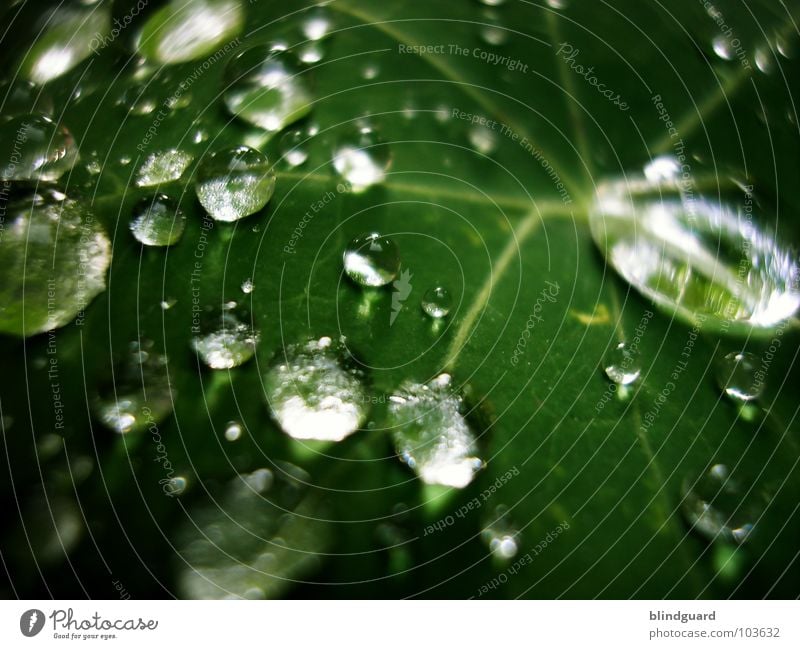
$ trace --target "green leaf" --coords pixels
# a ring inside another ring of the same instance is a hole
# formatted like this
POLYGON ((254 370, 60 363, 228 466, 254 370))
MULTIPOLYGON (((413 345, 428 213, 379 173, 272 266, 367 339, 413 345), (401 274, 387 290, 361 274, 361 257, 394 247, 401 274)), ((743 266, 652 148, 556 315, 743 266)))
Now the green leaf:
POLYGON ((247 2, 242 29, 169 58, 147 49, 176 21, 172 2, 149 16, 139 37, 149 68, 116 45, 47 85, 60 121, 74 134, 83 162, 59 181, 68 195, 89 205, 114 244, 107 289, 89 305, 82 320, 35 337, 0 339, 7 377, 0 390, 8 473, 2 478, 14 529, 28 523, 11 502, 35 503, 56 487, 77 499, 86 529, 68 559, 36 571, 36 555, 18 550, 24 535, 3 534, 1 547, 16 546, 9 574, 17 595, 108 596, 116 579, 134 596, 445 597, 612 598, 797 597, 798 551, 797 329, 794 320, 766 340, 699 331, 663 313, 618 277, 595 247, 588 223, 599 181, 637 173, 657 154, 685 155, 693 172, 702 167, 755 184, 758 209, 754 219, 790 245, 800 241, 797 214, 798 132, 793 90, 798 86, 796 11, 768 2, 714 4, 741 43, 747 62, 719 59, 710 44, 723 28, 699 3, 586 2, 400 3, 337 0, 324 8, 331 25, 319 42, 303 33, 304 9, 247 2), (370 396, 366 426, 338 443, 316 444, 288 438, 270 415, 263 375, 291 346, 326 336, 348 349, 370 396), (445 371, 463 397, 464 415, 485 466, 465 489, 426 486, 396 455, 387 404, 404 384, 422 385, 445 371), (225 109, 226 66, 241 50, 285 41, 294 56, 312 43, 323 55, 298 73, 314 97, 308 114, 275 136, 230 115, 225 109), (134 433, 119 435, 102 428, 87 407, 135 340, 166 356, 174 412, 134 433), (212 152, 242 145, 258 148, 276 164, 275 192, 264 210, 232 224, 208 219, 194 194, 195 171, 212 152), (715 464, 727 465, 758 513, 750 539, 735 551, 701 536, 681 516, 684 488, 715 464), (191 349, 196 313, 231 301, 245 308, 260 334, 255 359, 229 370, 209 370, 191 349), (341 255, 352 238, 372 231, 396 242, 410 291, 404 301, 393 300, 393 286, 364 290, 344 275, 341 255), (381 135, 375 151, 391 158, 383 181, 353 192, 331 164, 332 152, 365 122, 381 135), (128 230, 135 205, 158 190, 177 202, 188 219, 182 239, 168 248, 141 247, 128 230), (272 516, 283 501, 269 492, 240 508, 224 493, 248 474, 290 464, 308 473, 306 496, 286 507, 287 520, 272 516), (714 377, 718 357, 744 348, 757 356, 765 373, 765 390, 751 417, 723 395, 714 377), (136 187, 136 170, 154 151, 185 150, 194 160, 179 179, 151 188, 136 187), (620 342, 637 341, 642 377, 626 392, 614 390, 601 370, 606 353, 620 342), (419 307, 423 295, 432 287, 445 286, 454 300, 449 316, 434 321, 419 307), (505 526, 513 537, 517 555, 505 561, 491 553, 484 531, 505 526), (152 113, 128 112, 124 93, 144 87, 158 100, 152 113), (75 488, 57 481, 78 457, 94 468, 75 488), (303 147, 308 159, 294 168, 283 157, 288 142, 303 147), (177 476, 187 482, 179 496, 161 488, 177 476), (243 431, 233 442, 224 433, 233 420, 243 431), (201 555, 183 552, 194 542, 203 545, 201 555), (257 561, 267 552, 280 569, 257 561), (222 535, 215 550, 209 525, 222 535))

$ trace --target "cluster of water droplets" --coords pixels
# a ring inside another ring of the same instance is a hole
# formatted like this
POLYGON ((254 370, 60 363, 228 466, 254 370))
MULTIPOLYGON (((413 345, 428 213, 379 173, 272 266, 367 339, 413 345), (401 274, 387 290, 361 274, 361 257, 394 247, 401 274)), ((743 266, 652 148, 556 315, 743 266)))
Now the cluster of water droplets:
POLYGON ((197 353, 202 362, 212 369, 229 369, 241 365, 254 356, 260 335, 252 323, 249 312, 235 302, 228 302, 217 308, 211 307, 201 315, 197 331, 191 342, 192 347, 197 353))

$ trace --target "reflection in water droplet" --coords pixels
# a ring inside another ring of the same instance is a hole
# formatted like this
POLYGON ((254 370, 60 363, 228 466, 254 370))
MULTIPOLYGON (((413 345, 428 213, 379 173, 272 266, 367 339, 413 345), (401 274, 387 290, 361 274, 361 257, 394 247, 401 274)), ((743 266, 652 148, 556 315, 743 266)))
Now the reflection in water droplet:
POLYGON ((448 315, 452 306, 452 299, 448 290, 443 287, 437 286, 427 290, 423 297, 421 305, 424 312, 432 318, 442 318, 448 315))
POLYGON ((282 157, 290 167, 296 167, 304 163, 308 157, 308 153, 306 147, 308 136, 302 129, 295 129, 289 131, 283 135, 280 141, 282 157))
POLYGON ((0 126, 0 180, 34 180, 55 181, 73 167, 78 158, 78 150, 73 137, 65 127, 58 125, 44 115, 29 114, 17 117, 0 126))
POLYGON ((760 359, 750 352, 733 352, 726 355, 717 362, 716 373, 717 382, 724 393, 738 402, 749 402, 758 399, 762 394, 765 387, 762 374, 760 370, 761 364, 760 359))
POLYGON ((499 559, 506 560, 513 558, 518 553, 519 539, 519 533, 512 524, 508 512, 508 508, 503 505, 501 505, 496 508, 492 518, 488 521, 481 534, 493 555, 499 559))
POLYGON ((624 386, 632 384, 640 377, 641 371, 641 366, 638 351, 631 346, 624 342, 620 342, 611 349, 607 354, 604 360, 604 372, 610 380, 618 385, 624 386))
POLYGON ((372 186, 383 181, 391 161, 391 155, 388 147, 373 128, 366 126, 361 126, 356 131, 343 136, 333 153, 333 165, 335 169, 345 180, 349 182, 354 193, 360 193, 372 186))
POLYGON ((259 339, 259 332, 253 328, 247 312, 237 307, 236 303, 228 303, 221 308, 213 309, 207 312, 200 318, 199 333, 191 340, 192 347, 207 366, 213 369, 229 369, 243 364, 253 356, 259 339))
POLYGON ((359 371, 345 367, 343 355, 333 346, 330 338, 326 337, 301 345, 290 346, 278 355, 275 362, 263 378, 267 401, 273 416, 285 433, 296 439, 306 440, 341 441, 356 431, 365 421, 369 403, 359 371))
POLYGON ((176 539, 180 554, 178 585, 182 596, 189 599, 276 598, 297 579, 317 564, 316 555, 325 550, 330 540, 330 528, 324 512, 307 487, 311 480, 309 475, 294 465, 276 462, 271 469, 264 468, 236 477, 211 499, 194 505, 186 522, 178 532, 176 539))
POLYGON ((224 436, 227 441, 235 441, 241 438, 242 432, 242 428, 239 423, 234 421, 230 421, 226 426, 224 433, 224 436))
POLYGON ((231 113, 252 124, 271 132, 276 132, 306 115, 311 109, 312 97, 303 77, 292 63, 290 53, 277 51, 261 45, 243 52, 233 59, 226 69, 228 85, 224 95, 225 104, 231 113))
POLYGON ((476 440, 464 416, 462 398, 451 390, 449 375, 443 374, 427 384, 405 382, 390 399, 386 424, 392 429, 396 452, 417 474, 423 482, 461 488, 470 483, 476 472, 484 466, 477 454, 476 440))
POLYGON ((0 266, 5 278, 0 287, 0 332, 27 336, 64 326, 83 311, 94 298, 106 288, 106 274, 111 258, 111 246, 106 234, 84 204, 67 198, 58 191, 42 188, 38 192, 9 197, 4 210, 0 241, 0 266))
POLYGON ((344 251, 343 257, 344 269, 346 273, 353 281, 362 286, 377 287, 387 285, 396 278, 400 268, 400 256, 398 246, 389 238, 373 232, 359 236, 353 239, 344 251))
POLYGON ((30 46, 26 50, 18 69, 23 76, 34 83, 42 85, 69 71, 92 54, 94 50, 102 45, 100 38, 107 37, 111 26, 111 8, 109 2, 95 7, 83 7, 76 3, 70 3, 50 3, 51 11, 47 17, 30 46))
POLYGON ((698 478, 691 477, 684 480, 682 491, 682 510, 689 524, 697 531, 710 540, 721 540, 740 544, 747 541, 753 530, 757 516, 753 506, 749 501, 749 496, 731 476, 727 465, 717 464, 698 478))
POLYGON ((780 245, 772 232, 759 226, 754 217, 754 200, 749 186, 743 194, 736 189, 741 205, 706 198, 677 179, 660 183, 630 176, 626 180, 600 184, 589 219, 593 238, 608 262, 633 286, 664 309, 690 322, 733 333, 745 333, 753 329, 769 329, 794 314, 800 304, 800 290, 797 286, 800 269, 794 256, 780 245))
POLYGON ((140 166, 136 174, 136 186, 145 187, 155 186, 179 179, 186 170, 193 160, 193 155, 175 148, 151 153, 140 166))
POLYGON ((152 341, 143 341, 141 345, 133 343, 128 353, 120 362, 116 363, 110 380, 100 387, 92 404, 95 417, 109 429, 120 434, 140 432, 157 424, 172 412, 175 393, 171 389, 167 371, 167 358, 161 355, 152 353, 148 350, 152 345, 152 341))
POLYGON ((215 52, 221 49, 227 51, 232 46, 228 45, 240 31, 244 22, 244 11, 240 0, 193 0, 189 2, 182 0, 170 0, 167 4, 153 13, 142 28, 136 43, 137 50, 146 57, 163 64, 174 64, 189 61, 215 52))
POLYGON ((136 239, 143 244, 151 246, 168 246, 177 243, 184 231, 186 218, 175 202, 166 195, 162 194, 157 194, 152 197, 142 199, 134 209, 133 218, 129 225, 131 231, 136 239))
POLYGON ((196 184, 196 192, 201 204, 215 220, 228 222, 237 220, 261 210, 271 198, 274 191, 276 178, 275 173, 264 154, 247 146, 242 146, 216 152, 203 160, 197 171, 196 184))

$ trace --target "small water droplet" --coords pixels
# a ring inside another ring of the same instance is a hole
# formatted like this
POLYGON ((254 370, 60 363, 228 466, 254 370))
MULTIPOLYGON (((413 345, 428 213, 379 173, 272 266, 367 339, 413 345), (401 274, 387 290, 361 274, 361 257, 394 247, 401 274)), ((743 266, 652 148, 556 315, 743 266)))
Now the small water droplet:
POLYGON ((300 47, 298 51, 298 57, 301 62, 307 64, 317 63, 323 59, 325 52, 323 45, 318 42, 311 42, 300 47))
POLYGON ((252 279, 248 278, 249 279, 244 280, 241 285, 241 289, 243 293, 248 294, 252 293, 254 289, 254 285, 252 279))
POLYGON ((111 244, 103 229, 85 205, 55 190, 40 186, 38 191, 9 195, 3 209, 3 225, 0 238, 0 266, 3 270, 4 280, 0 286, 0 332, 28 336, 64 326, 83 311, 92 300, 106 288, 106 274, 111 258, 111 244))
POLYGON ((443 318, 448 315, 452 306, 452 299, 449 292, 446 288, 439 286, 430 288, 424 295, 421 304, 423 311, 432 318, 443 318))
POLYGON ((755 49, 754 60, 757 68, 764 74, 768 74, 772 73, 776 63, 773 55, 768 46, 762 46, 755 49))
POLYGON ((495 132, 487 127, 476 123, 469 131, 469 140, 472 146, 480 153, 486 155, 490 154, 497 148, 497 137, 495 132))
POLYGON ((127 108, 130 113, 141 116, 151 114, 158 106, 161 100, 161 96, 155 83, 149 82, 148 83, 136 84, 125 90, 117 103, 127 108))
POLYGON ((276 132, 306 115, 311 109, 312 97, 303 77, 293 63, 290 52, 276 51, 267 47, 258 46, 243 52, 233 59, 226 69, 226 75, 229 84, 224 95, 224 101, 229 111, 240 118, 269 132, 276 132))
POLYGON ((242 432, 242 427, 237 421, 231 421, 227 423, 224 433, 225 440, 232 442, 237 440, 241 438, 242 432))
POLYGON ((391 161, 391 155, 388 147, 374 128, 367 126, 360 126, 355 131, 344 135, 333 152, 333 166, 340 176, 350 183, 353 193, 359 193, 384 180, 391 161))
POLYGON ((243 364, 253 356, 259 339, 259 334, 250 323, 249 315, 233 303, 227 303, 221 308, 213 309, 203 314, 200 320, 200 333, 192 339, 192 346, 206 365, 213 369, 230 369, 243 364))
POLYGON ((311 9, 305 13, 301 28, 303 35, 310 40, 317 41, 326 37, 332 28, 333 22, 328 9, 322 6, 318 6, 311 9))
POLYGON ((274 481, 274 474, 268 469, 264 468, 260 468, 249 474, 243 475, 242 478, 246 485, 253 490, 259 493, 264 493, 270 489, 274 481))
POLYGON ((654 183, 669 182, 677 180, 681 171, 681 165, 676 157, 669 155, 663 155, 655 158, 648 163, 644 168, 645 177, 650 181, 654 183))
MULTIPOLYGON (((150 187, 180 179, 193 160, 193 156, 187 152, 176 149, 167 149, 150 154, 141 165, 137 171, 136 178, 136 185, 140 187, 150 187)), ((121 160, 122 165, 126 163, 121 160)))
POLYGON ((632 385, 641 375, 641 366, 638 351, 631 346, 624 342, 620 342, 609 351, 604 360, 604 372, 609 379, 616 384, 622 386, 632 385))
POLYGON ((496 508, 493 516, 483 529, 481 536, 488 546, 493 555, 499 559, 504 560, 508 560, 516 556, 519 548, 519 532, 511 523, 507 507, 501 505, 496 508))
POLYGON ((284 134, 280 140, 281 152, 283 158, 290 167, 296 167, 304 163, 308 157, 308 153, 306 147, 308 136, 302 129, 293 129, 284 134))
POLYGON ((721 540, 741 544, 749 539, 757 519, 753 506, 738 483, 731 478, 728 466, 721 464, 715 464, 699 478, 688 478, 683 482, 682 491, 683 496, 681 506, 688 523, 698 532, 710 540, 721 540))
POLYGON ((138 241, 149 246, 169 246, 178 242, 184 230, 186 218, 175 202, 165 194, 157 194, 143 199, 134 208, 133 218, 129 225, 131 232, 138 241))
POLYGON ((17 117, 0 126, 0 180, 34 180, 55 181, 72 168, 78 158, 78 150, 70 131, 43 115, 30 114, 17 117))
POLYGON ((185 492, 188 485, 188 482, 186 478, 182 476, 176 476, 169 479, 164 488, 165 493, 171 496, 177 496, 181 495, 185 492))
POLYGON ((300 440, 341 441, 356 431, 365 421, 369 403, 360 374, 357 370, 346 367, 347 357, 333 345, 331 338, 325 337, 302 345, 291 345, 281 352, 264 377, 264 385, 267 401, 274 418, 287 435, 300 440))
POLYGON ((242 146, 219 151, 205 158, 198 168, 196 178, 196 192, 201 204, 215 220, 228 222, 237 220, 261 210, 269 201, 274 191, 276 178, 275 173, 264 154, 247 146, 242 146))
POLYGON ((174 393, 171 389, 167 372, 167 360, 165 356, 148 352, 138 343, 134 342, 124 358, 115 364, 114 371, 108 382, 99 387, 92 405, 95 417, 109 429, 120 434, 140 432, 160 422, 172 412, 174 393))
POLYGON ((346 273, 353 281, 362 286, 377 287, 387 285, 396 278, 400 268, 400 256, 398 246, 389 238, 374 232, 358 236, 353 239, 345 250, 343 257, 344 268, 346 273))
POLYGON ((733 352, 726 355, 717 362, 716 373, 717 382, 725 394, 738 402, 748 402, 756 400, 762 395, 764 388, 764 382, 760 378, 760 358, 749 352, 733 352))
POLYGON ((735 51, 731 45, 731 43, 725 35, 719 34, 712 39, 712 46, 713 50, 718 57, 726 61, 730 61, 734 59, 735 55, 735 51))
POLYGON ((161 309, 165 311, 171 309, 178 301, 174 298, 170 297, 165 299, 160 302, 161 309))
POLYGON ((477 471, 483 467, 483 461, 478 457, 476 440, 463 413, 463 399, 451 389, 451 376, 442 374, 425 385, 406 381, 389 400, 387 423, 392 430, 396 451, 403 461, 413 469, 424 483, 462 488, 470 483, 477 471))
POLYGON ((366 80, 370 80, 374 79, 378 76, 379 72, 379 68, 375 63, 371 63, 364 66, 362 70, 362 77, 366 80))

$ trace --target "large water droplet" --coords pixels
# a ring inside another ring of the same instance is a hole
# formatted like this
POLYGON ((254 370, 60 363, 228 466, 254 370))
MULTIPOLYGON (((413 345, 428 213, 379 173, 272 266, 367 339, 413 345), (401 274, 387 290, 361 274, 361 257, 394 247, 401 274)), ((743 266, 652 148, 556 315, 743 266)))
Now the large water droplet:
POLYGON ((139 52, 147 58, 165 64, 174 64, 188 61, 221 51, 226 52, 235 48, 238 43, 234 38, 240 31, 244 22, 244 11, 240 0, 172 0, 166 5, 159 9, 150 16, 139 34, 136 45, 139 52))
POLYGON ((389 238, 376 233, 368 233, 357 237, 351 241, 345 250, 343 256, 344 269, 348 276, 359 285, 373 287, 383 286, 393 281, 396 277, 400 268, 400 255, 397 245, 389 238))
POLYGON ((326 337, 303 344, 291 346, 281 353, 264 377, 264 387, 269 406, 274 417, 285 433, 296 439, 309 440, 340 441, 355 432, 365 421, 369 402, 359 373, 354 369, 345 367, 346 357, 333 346, 330 338, 326 337))
POLYGON ((746 541, 752 532, 757 517, 753 506, 738 483, 730 477, 730 472, 727 466, 717 463, 699 478, 687 478, 682 486, 683 498, 681 505, 684 515, 691 526, 704 536, 711 540, 721 540, 740 544, 746 541))
POLYGON ((108 382, 100 387, 92 404, 95 417, 109 429, 120 434, 140 432, 157 424, 172 412, 175 393, 171 391, 167 370, 167 359, 162 355, 152 352, 152 341, 134 342, 123 359, 116 364, 113 373, 108 382))
POLYGON ((233 59, 226 69, 228 85, 224 95, 225 104, 231 113, 252 124, 271 132, 276 132, 307 114, 311 110, 312 97, 304 79, 291 59, 292 54, 260 46, 244 51, 233 59))
POLYGON ((229 369, 241 365, 253 356, 259 339, 259 334, 250 323, 249 314, 234 303, 228 303, 219 308, 210 310, 202 315, 196 334, 192 341, 192 346, 206 365, 213 369, 229 369))
POLYGON ((62 3, 43 14, 35 37, 26 50, 18 71, 27 79, 41 85, 69 71, 102 46, 109 33, 111 25, 111 10, 110 3, 89 7, 74 3, 62 3))
POLYGON ((749 402, 758 399, 762 394, 765 386, 759 370, 761 365, 760 359, 752 353, 746 352, 733 352, 726 355, 717 362, 716 371, 717 382, 724 393, 738 402, 749 402))
POLYGON ((157 194, 152 197, 144 198, 136 205, 130 227, 134 237, 143 244, 150 246, 168 246, 177 243, 184 231, 186 219, 183 213, 174 201, 164 194, 157 194))
POLYGON ((617 385, 624 386, 630 385, 636 381, 641 375, 641 365, 638 351, 630 345, 624 342, 620 342, 612 347, 608 352, 604 360, 604 371, 608 378, 617 385))
POLYGON ((196 192, 201 204, 213 218, 219 221, 231 222, 252 214, 263 208, 271 198, 274 191, 276 176, 265 155, 258 151, 246 146, 242 146, 219 151, 204 159, 197 171, 196 192))
POLYGON ((17 80, 12 83, 6 82, 0 83, 0 123, 8 121, 24 114, 38 114, 52 117, 54 108, 52 97, 34 84, 24 80, 17 80))
POLYGON ((623 278, 659 306, 689 322, 732 333, 746 333, 753 329, 769 329, 793 315, 800 304, 800 291, 797 285, 800 269, 795 256, 779 244, 774 234, 754 220, 754 199, 749 191, 744 194, 741 205, 703 197, 677 178, 656 183, 644 177, 629 177, 627 181, 606 182, 599 187, 590 217, 593 238, 607 260, 623 278))
POLYGON ((451 376, 443 374, 427 384, 405 383, 390 399, 386 424, 392 429, 396 451, 403 461, 409 465, 425 483, 456 487, 464 487, 471 482, 475 474, 484 464, 478 456, 476 440, 463 413, 463 399, 451 389, 451 376))
POLYGON ((72 168, 78 158, 78 150, 72 135, 65 127, 58 125, 44 115, 29 114, 14 118, 0 127, 0 171, 0 180, 34 180, 55 181, 72 168))
POLYGON ((136 185, 140 187, 156 186, 179 179, 193 161, 193 156, 187 152, 176 149, 168 149, 150 154, 141 165, 136 173, 136 185))
POLYGON ((4 280, 0 289, 0 332, 28 336, 62 326, 83 312, 92 299, 106 288, 106 274, 111 258, 111 245, 104 231, 85 206, 54 190, 42 188, 34 194, 13 197, 6 206, 4 227, 0 239, 0 266, 3 270, 4 280))
POLYGON ((390 150, 380 137, 376 130, 368 126, 362 126, 343 137, 333 153, 333 165, 335 169, 350 185, 353 193, 359 193, 384 180, 391 161, 390 150))
POLYGON ((424 295, 422 299, 421 306, 424 312, 431 317, 436 319, 446 317, 449 313, 452 306, 452 299, 449 292, 445 287, 437 286, 429 289, 424 295))

